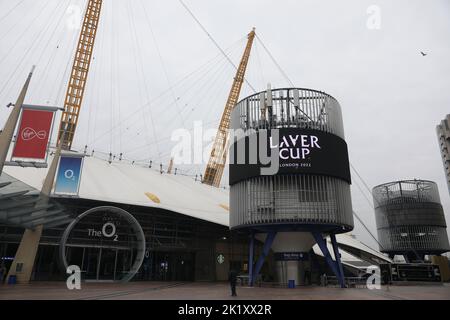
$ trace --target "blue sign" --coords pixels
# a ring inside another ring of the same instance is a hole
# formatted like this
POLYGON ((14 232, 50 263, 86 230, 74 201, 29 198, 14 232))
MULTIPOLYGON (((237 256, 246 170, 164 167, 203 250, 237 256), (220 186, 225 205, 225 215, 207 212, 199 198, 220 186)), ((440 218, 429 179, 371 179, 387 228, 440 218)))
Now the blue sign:
POLYGON ((277 261, 307 261, 309 260, 309 256, 308 253, 304 252, 278 252, 274 254, 276 262, 277 261))
POLYGON ((56 177, 56 182, 54 192, 55 194, 64 195, 78 195, 79 187, 80 182, 83 157, 77 156, 61 156, 58 171, 56 177))

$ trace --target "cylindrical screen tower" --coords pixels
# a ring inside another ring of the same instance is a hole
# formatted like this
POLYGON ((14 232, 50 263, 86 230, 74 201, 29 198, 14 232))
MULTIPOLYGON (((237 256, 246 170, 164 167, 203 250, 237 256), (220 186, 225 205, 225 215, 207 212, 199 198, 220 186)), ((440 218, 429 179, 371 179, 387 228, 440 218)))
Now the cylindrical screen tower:
MULTIPOLYGON (((315 242, 319 244, 331 267, 338 277, 343 276, 342 267, 339 260, 333 261, 327 250, 326 241, 322 238, 330 234, 333 242, 335 234, 353 230, 353 221, 350 191, 350 174, 347 147, 344 137, 344 131, 340 106, 336 99, 323 92, 307 89, 290 88, 269 90, 247 97, 239 102, 232 113, 231 124, 234 136, 230 143, 230 228, 246 231, 265 241, 266 253, 271 247, 281 262, 276 265, 284 265, 284 270, 277 270, 285 275, 278 278, 283 281, 293 279, 302 282, 303 272, 299 270, 301 256, 310 251, 315 242)), ((250 269, 253 278, 258 274, 259 260, 254 270, 250 269)), ((252 266, 252 253, 249 259, 252 266)))
POLYGON ((408 260, 423 260, 424 255, 431 254, 440 254, 450 250, 446 227, 445 218, 436 183, 423 180, 408 180, 386 183, 373 188, 373 195, 378 236, 381 251, 392 255, 402 255, 408 260))

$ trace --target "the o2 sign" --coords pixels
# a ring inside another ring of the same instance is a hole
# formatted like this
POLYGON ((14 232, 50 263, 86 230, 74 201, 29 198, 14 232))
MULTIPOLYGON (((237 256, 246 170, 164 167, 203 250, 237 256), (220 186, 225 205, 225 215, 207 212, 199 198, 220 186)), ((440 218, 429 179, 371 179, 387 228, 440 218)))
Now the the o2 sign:
POLYGON ((62 196, 78 196, 79 189, 81 180, 81 176, 83 163, 83 155, 73 154, 68 155, 62 155, 59 162, 55 185, 54 194, 62 196))
POLYGON ((118 236, 116 233, 116 226, 112 222, 108 222, 104 224, 102 228, 102 233, 105 237, 110 238, 114 237, 114 241, 118 241, 118 236), (108 226, 110 229, 110 231, 108 231, 108 226))
POLYGON ((113 241, 118 241, 118 235, 116 232, 116 226, 114 223, 110 222, 105 222, 107 223, 104 223, 100 231, 92 228, 88 229, 88 236, 93 237, 101 237, 112 238, 113 241))
POLYGON ((69 169, 65 171, 64 172, 64 176, 65 178, 73 181, 75 180, 74 171, 70 169, 69 169))
POLYGON ((141 266, 146 252, 145 237, 144 233, 139 223, 133 215, 126 211, 120 208, 112 206, 100 206, 88 210, 78 215, 69 225, 63 233, 59 248, 59 253, 61 264, 69 274, 74 276, 71 280, 70 286, 76 286, 73 282, 75 275, 74 270, 68 271, 69 266, 76 265, 76 260, 68 249, 69 247, 90 246, 107 249, 120 247, 137 253, 133 256, 133 261, 124 268, 122 273, 115 280, 126 282, 133 278, 141 266))

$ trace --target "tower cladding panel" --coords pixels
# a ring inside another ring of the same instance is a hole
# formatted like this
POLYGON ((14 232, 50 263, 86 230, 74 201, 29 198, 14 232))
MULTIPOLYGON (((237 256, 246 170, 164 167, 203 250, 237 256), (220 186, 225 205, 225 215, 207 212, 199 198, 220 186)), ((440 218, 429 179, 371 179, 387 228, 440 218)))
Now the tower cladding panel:
MULTIPOLYGON (((271 89, 245 98, 236 105, 232 114, 231 124, 233 136, 230 140, 230 228, 244 230, 256 234, 256 238, 264 240, 266 234, 277 232, 271 248, 276 253, 309 253, 316 240, 312 233, 324 235, 347 232, 353 230, 353 220, 350 187, 351 182, 347 147, 344 137, 341 109, 337 100, 323 92, 307 89, 290 88, 286 89, 271 89)), ((288 266, 283 281, 294 278, 302 282, 297 267, 288 266)))
POLYGON ((373 195, 378 235, 381 251, 394 255, 398 254, 407 257, 422 259, 425 254, 440 254, 450 250, 446 227, 445 218, 436 183, 423 180, 409 180, 386 183, 373 188, 373 195))

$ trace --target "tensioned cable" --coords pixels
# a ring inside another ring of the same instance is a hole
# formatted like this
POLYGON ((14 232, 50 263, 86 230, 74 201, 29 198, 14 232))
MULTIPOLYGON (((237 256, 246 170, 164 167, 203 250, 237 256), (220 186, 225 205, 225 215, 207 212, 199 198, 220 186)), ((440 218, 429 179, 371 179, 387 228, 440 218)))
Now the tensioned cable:
MULTIPOLYGON (((192 99, 185 101, 187 102, 183 108, 181 112, 185 112, 185 108, 190 105, 192 100, 195 100, 195 105, 200 105, 203 100, 208 100, 206 101, 212 100, 208 96, 209 92, 211 96, 216 97, 216 101, 219 97, 219 95, 214 93, 212 89, 214 88, 218 88, 223 90, 222 86, 213 86, 223 78, 224 74, 228 65, 225 61, 223 61, 218 71, 213 73, 215 78, 208 80, 207 85, 198 86, 203 93, 201 95, 200 91, 194 93, 192 99), (197 97, 203 97, 200 99, 197 97)), ((163 126, 164 127, 169 126, 169 122, 163 126)), ((130 150, 126 150, 127 153, 130 153, 130 150)), ((133 148, 134 151, 137 148, 133 148)), ((212 102, 208 104, 213 104, 212 102)), ((171 121, 170 119, 167 121, 171 121)), ((189 90, 190 88, 186 89, 189 90)))
MULTIPOLYGON (((188 78, 192 75, 195 74, 196 71, 200 70, 205 69, 205 67, 209 65, 219 57, 222 56, 219 54, 205 64, 203 65, 199 68, 193 72, 192 72, 187 76, 186 76, 182 79, 179 81, 178 81, 177 85, 183 81, 184 80, 188 78)), ((99 137, 95 140, 98 140, 102 137, 99 137)), ((140 147, 141 148, 145 147, 145 145, 140 147)), ((193 82, 190 82, 191 86, 193 82)), ((107 134, 107 132, 103 134, 101 135, 107 134)), ((163 93, 161 96, 164 95, 163 93)), ((159 139, 158 142, 160 141, 159 139)), ((131 118, 130 116, 129 118, 131 118)), ((168 137, 167 139, 169 139, 168 137)))
MULTIPOLYGON (((143 97, 140 78, 142 76, 142 82, 144 86, 144 94, 147 100, 150 101, 150 97, 148 93, 147 81, 145 76, 144 71, 143 61, 141 48, 139 43, 136 29, 136 25, 132 16, 132 8, 130 3, 127 3, 127 10, 129 21, 130 32, 131 32, 133 43, 133 53, 135 58, 135 62, 136 74, 138 77, 138 86, 140 94, 141 100, 143 97), (140 68, 137 67, 139 62, 140 68)), ((148 109, 151 123, 153 138, 153 142, 156 148, 159 158, 160 151, 158 143, 155 143, 156 137, 157 137, 156 132, 154 119, 152 111, 152 106, 150 105, 148 109)), ((142 112, 145 129, 146 138, 148 141, 148 126, 146 116, 143 108, 142 112)))
MULTIPOLYGON (((208 61, 208 62, 181 79, 174 85, 174 87, 179 85, 203 69, 210 64, 220 56, 220 54, 209 61, 208 61)), ((161 94, 151 101, 146 103, 137 109, 137 111, 138 111, 150 105, 150 103, 153 103, 157 101, 164 96, 169 93, 169 90, 165 90, 165 91, 161 93, 161 94)), ((127 117, 124 121, 124 126, 126 122, 127 121, 134 117, 138 113, 132 113, 131 115, 127 117)), ((95 141, 97 141, 110 132, 106 131, 98 137, 97 137, 95 141)), ((193 83, 192 80, 191 83, 193 83)))
MULTIPOLYGON (((113 75, 115 82, 116 89, 115 92, 116 97, 114 97, 114 100, 117 101, 117 119, 118 117, 117 123, 121 123, 122 110, 122 106, 120 97, 121 89, 121 78, 119 74, 120 73, 118 57, 118 42, 116 38, 113 44, 114 52, 114 63, 115 69, 114 67, 115 75, 113 72, 113 75)), ((119 150, 122 151, 123 134, 122 133, 122 126, 119 126, 119 140, 118 138, 119 146, 119 150)), ((113 27, 113 33, 114 31, 114 25, 113 27)))
MULTIPOLYGON (((356 169, 350 161, 351 170, 352 168, 353 170, 357 175, 363 184, 366 189, 367 189, 370 194, 372 194, 372 190, 369 187, 365 181, 356 169)), ((375 201, 377 201, 376 198, 375 201)), ((371 206, 373 206, 372 204, 371 206)))
MULTIPOLYGON (((219 99, 219 94, 215 94, 212 89, 215 88, 224 89, 219 87, 221 86, 215 86, 216 83, 221 83, 220 79, 224 78, 225 74, 226 68, 228 65, 225 61, 223 62, 221 67, 221 71, 216 72, 214 73, 215 77, 214 78, 209 80, 207 86, 201 86, 201 90, 202 88, 204 92, 204 94, 202 94, 198 93, 194 94, 192 99, 196 99, 196 104, 201 104, 202 100, 206 100, 207 101, 212 100, 208 98, 208 92, 212 96, 217 98, 215 100, 219 99), (199 100, 196 98, 199 97, 199 96, 203 98, 199 100)), ((131 152, 131 150, 124 151, 128 154, 137 150, 142 149, 140 148, 133 148, 131 152)), ((170 150, 169 152, 164 153, 164 155, 170 154, 170 150)), ((190 104, 190 100, 189 103, 186 104, 184 108, 186 108, 186 106, 190 104)), ((209 103, 214 105, 214 102, 209 103)), ((167 123, 166 126, 168 125, 167 123)))
POLYGON ((289 83, 292 87, 295 87, 293 83, 287 75, 285 71, 284 71, 271 53, 262 41, 262 40, 256 33, 256 37, 257 39, 261 44, 264 49, 271 59, 272 61, 281 73, 289 83))
MULTIPOLYGON (((214 86, 218 81, 218 79, 223 77, 225 72, 227 69, 227 64, 222 62, 222 64, 220 64, 218 70, 213 73, 213 77, 209 79, 208 80, 206 84, 206 85, 199 86, 198 90, 192 94, 192 95, 191 99, 186 101, 187 103, 180 112, 184 112, 186 107, 191 104, 194 99, 196 105, 200 105, 202 102, 208 98, 207 94, 209 94, 214 86)), ((208 109, 211 111, 212 109, 213 108, 208 109)))
POLYGON ((362 225, 369 233, 371 237, 375 240, 380 247, 382 250, 383 248, 383 247, 377 239, 368 229, 368 228, 364 223, 361 218, 357 215, 355 211, 353 209, 353 214, 358 220, 362 225))
POLYGON ((110 5, 111 5, 111 9, 110 18, 112 29, 110 40, 110 72, 111 76, 110 81, 110 109, 111 113, 110 114, 110 151, 112 154, 113 150, 113 131, 112 129, 114 125, 114 102, 113 89, 114 91, 113 84, 114 79, 113 72, 113 55, 114 47, 113 49, 114 37, 114 10, 113 6, 114 2, 111 2, 110 5))
MULTIPOLYGON (((32 43, 28 48, 24 54, 19 60, 19 62, 16 67, 10 75, 8 79, 4 84, 0 90, 0 95, 2 94, 6 87, 14 76, 14 75, 18 76, 17 71, 20 66, 24 61, 26 56, 27 56, 31 49, 39 38, 42 33, 45 28, 46 30, 46 25, 51 22, 50 18, 45 25, 43 29, 39 30, 32 43)), ((44 11, 47 7, 50 2, 50 0, 48 0, 41 11, 40 12, 35 18, 25 31, 27 31, 32 24, 44 11)), ((23 32, 13 47, 18 43, 25 32, 23 32)), ((5 58, 13 51, 12 47, 4 57, 5 58)), ((58 4, 55 8, 59 5, 60 4, 58 4)))
MULTIPOLYGON (((352 170, 354 171, 360 180, 363 184, 365 188, 369 191, 369 194, 372 194, 370 189, 365 181, 356 169, 351 162, 349 162, 352 170)), ((369 207, 374 208, 373 204, 356 181, 354 181, 360 191, 369 205, 369 207)), ((382 246, 370 231, 362 221, 359 217, 357 217, 360 221, 363 226, 375 240, 378 244, 379 244, 380 248, 384 248, 382 246)), ((375 201, 377 201, 376 198, 375 201)))
MULTIPOLYGON (((50 36, 47 40, 46 44, 45 44, 43 49, 39 57, 36 62, 37 65, 40 62, 46 51, 46 49, 49 45, 64 16, 69 4, 66 6, 66 10, 62 11, 62 13, 58 19, 56 24, 50 35, 50 36)), ((52 14, 59 8, 59 5, 56 7, 54 12, 52 14)), ((58 3, 61 4, 63 4, 62 0, 58 3)), ((49 29, 50 25, 49 25, 47 29, 49 29)), ((54 21, 53 18, 52 21, 54 21)))
MULTIPOLYGON (((55 105, 60 100, 60 96, 62 98, 64 84, 66 84, 69 78, 69 68, 73 63, 73 57, 75 54, 75 50, 78 42, 78 38, 79 36, 77 32, 74 32, 71 43, 73 43, 71 47, 69 42, 68 47, 69 50, 67 55, 69 58, 66 63, 65 69, 61 79, 59 82, 59 87, 55 97, 54 101, 55 105)), ((81 26, 81 16, 79 22, 81 26)), ((64 104, 64 101, 61 103, 64 104)))
MULTIPOLYGON (((199 72, 203 70, 216 60, 222 54, 218 54, 208 61, 202 65, 179 80, 175 82, 175 84, 171 87, 173 88, 179 85, 199 72)), ((142 109, 147 107, 151 104, 154 103, 169 93, 171 88, 169 88, 150 101, 147 102, 141 106, 137 108, 135 113, 132 113, 127 117, 123 120, 125 124, 125 122, 136 116, 136 112, 142 109)), ((105 136, 105 135, 109 133, 109 130, 100 135, 100 136, 96 137, 93 142, 94 143, 105 136)), ((123 124, 118 124, 121 125, 123 124)))
MULTIPOLYGON (((230 83, 230 87, 233 79, 232 75, 231 78, 227 72, 230 69, 224 68, 218 75, 215 80, 211 80, 211 87, 210 85, 211 90, 208 90, 203 97, 203 98, 198 101, 199 105, 203 101, 209 101, 209 105, 217 105, 221 107, 223 106, 223 102, 219 105, 218 100, 226 97, 228 93, 228 86, 221 85, 223 84, 230 83), (214 88, 217 90, 213 91, 213 85, 220 84, 214 88), (207 96, 208 92, 210 92, 210 96, 207 96), (218 93, 224 93, 221 95, 218 93)), ((213 108, 209 108, 207 113, 203 117, 208 120, 211 114, 214 109, 213 108)))
POLYGON ((23 0, 22 0, 18 3, 12 8, 2 17, 0 18, 0 22, 4 20, 2 19, 5 19, 9 14, 21 4, 25 1, 23 0))
MULTIPOLYGON (((99 19, 98 28, 101 28, 100 41, 100 50, 97 56, 101 57, 98 66, 98 72, 99 74, 96 80, 98 82, 97 86, 97 90, 94 90, 93 94, 96 98, 94 118, 92 123, 97 123, 98 115, 101 110, 100 106, 102 99, 102 94, 103 90, 101 90, 101 84, 106 82, 104 80, 104 76, 107 72, 103 72, 106 62, 104 58, 105 54, 105 49, 106 38, 105 31, 107 30, 106 23, 107 19, 99 19)), ((93 136, 95 137, 97 130, 98 126, 94 125, 93 136)), ((90 143, 93 143, 91 138, 90 143)), ((95 59, 95 56, 92 58, 95 59)))
MULTIPOLYGON (((0 37, 0 42, 6 35, 10 34, 10 31, 15 28, 18 24, 23 22, 23 19, 17 19, 13 22, 15 23, 10 23, 10 28, 1 36, 0 37)), ((10 13, 8 13, 1 19, 0 20, 0 21, 8 15, 10 13)), ((24 0, 22 0, 16 7, 21 4, 24 0)), ((34 11, 27 7, 29 11, 30 12, 34 11)))
MULTIPOLYGON (((71 0, 66 0, 67 4, 66 8, 63 12, 63 13, 59 18, 56 25, 47 41, 46 45, 44 46, 44 50, 42 51, 40 56, 36 63, 37 64, 41 61, 42 57, 46 51, 45 49, 48 47, 56 32, 59 28, 65 14, 65 13, 70 5, 71 4, 71 0)), ((44 68, 41 73, 45 76, 41 80, 36 90, 37 93, 42 92, 41 88, 42 88, 45 83, 48 76, 47 70, 50 64, 53 60, 52 58, 56 54, 57 48, 57 46, 55 46, 44 68)), ((58 38, 57 43, 58 43, 61 38, 63 34, 64 33, 61 33, 58 38)))
MULTIPOLYGON (((148 163, 149 162, 144 159, 140 160, 136 160, 125 158, 127 157, 122 157, 121 163, 126 163, 135 165, 148 168, 148 163)), ((94 155, 90 156, 104 162, 109 162, 109 152, 96 151, 94 155), (105 157, 103 158, 97 155, 101 154, 105 157)), ((180 168, 176 168, 178 169, 176 175, 179 175, 189 177, 193 179, 197 176, 194 174, 188 174, 191 170, 192 169, 186 170, 184 170, 180 168)), ((151 169, 154 171, 159 171, 160 165, 156 163, 155 163, 153 168, 151 169)), ((163 170, 167 168, 168 166, 161 163, 162 165, 163 170)), ((80 153, 84 152, 84 149, 77 149, 80 153)), ((198 180, 199 184, 202 181, 198 180)), ((75 147, 73 150, 77 150, 75 147)))
MULTIPOLYGON (((142 1, 143 0, 140 0, 140 3, 143 9, 143 12, 146 18, 146 21, 150 31, 160 62, 169 88, 172 86, 171 83, 161 52, 151 23, 150 20, 149 15, 142 1)), ((182 122, 183 126, 185 126, 185 122, 181 114, 177 100, 173 90, 170 90, 173 99, 178 112, 177 113, 179 116, 182 122)))
MULTIPOLYGON (((146 147, 146 145, 143 145, 135 147, 134 148, 129 150, 126 152, 124 153, 130 153, 137 149, 146 147)), ((170 140, 172 138, 169 136, 156 140, 159 142, 170 140)), ((218 123, 220 122, 220 118, 209 122, 206 122, 205 125, 211 124, 214 123, 218 123)), ((187 129, 186 130, 190 132, 194 130, 194 128, 192 127, 187 129)), ((150 159, 149 157, 148 159, 150 159)))
MULTIPOLYGON (((225 57, 228 61, 235 69, 237 72, 238 68, 237 67, 222 48, 220 46, 217 42, 202 24, 193 13, 185 3, 181 0, 179 0, 179 1, 201 28, 206 34, 209 38, 219 50, 225 57)), ((256 91, 252 85, 248 82, 245 76, 244 75, 244 80, 248 86, 252 89, 255 94, 257 92, 256 91)))
MULTIPOLYGON (((20 35, 16 40, 13 45, 1 59, 0 57, 0 64, 12 53, 14 48, 19 44, 24 35, 28 34, 27 32, 31 27, 34 23, 40 16, 43 12, 45 10, 41 10, 38 15, 36 15, 29 25, 27 27, 20 35)), ((59 1, 55 7, 56 10, 59 6, 60 5, 59 1)), ((50 23, 53 20, 49 19, 46 24, 46 25, 50 23)), ((44 7, 45 9, 49 2, 49 0, 44 7)))
MULTIPOLYGON (((196 101, 195 102, 196 105, 200 104, 202 99, 198 99, 198 97, 202 97, 204 98, 211 89, 216 82, 219 77, 219 75, 223 73, 220 69, 216 72, 214 72, 215 77, 214 79, 210 79, 204 87, 204 85, 198 86, 203 93, 204 91, 204 94, 200 94, 200 92, 195 92, 190 99, 185 101, 186 102, 181 112, 187 113, 189 115, 191 112, 186 108, 191 108, 196 106, 191 106, 192 101, 196 101)), ((163 127, 167 127, 170 125, 171 119, 167 119, 167 123, 164 124, 163 127)), ((226 63, 222 63, 221 66, 222 71, 227 65, 226 63)), ((186 89, 190 91, 190 88, 186 89)), ((190 119, 189 117, 186 119, 190 119)))
POLYGON ((260 72, 260 75, 262 83, 262 86, 263 88, 265 84, 266 86, 266 81, 265 79, 263 70, 260 56, 258 47, 259 46, 255 45, 255 51, 256 59, 258 64, 258 68, 260 72))
MULTIPOLYGON (((362 220, 356 213, 353 209, 353 214, 358 220, 366 230, 369 234, 376 242, 380 247, 381 248, 383 248, 381 244, 376 237, 372 233, 367 226, 362 220)), ((372 205, 370 201, 363 192, 359 184, 355 181, 353 181, 361 192, 369 204, 369 205, 372 209, 372 205)))
MULTIPOLYGON (((13 79, 14 75, 15 75, 16 80, 12 82, 11 86, 7 92, 10 92, 14 88, 14 84, 16 84, 19 77, 24 71, 28 66, 25 62, 30 61, 27 58, 31 50, 34 49, 32 52, 36 52, 41 49, 40 43, 44 41, 45 35, 50 28, 52 24, 53 20, 49 19, 38 32, 35 36, 33 42, 28 48, 22 58, 17 65, 11 76, 5 84, 5 85, 2 89, 2 91, 7 88, 8 82, 13 79), (21 72, 16 72, 22 65, 21 72), (36 46, 36 42, 38 43, 36 46)), ((42 49, 41 55, 38 60, 31 63, 34 65, 39 65, 43 55, 48 45, 48 41, 47 43, 42 49)), ((51 11, 51 15, 54 15, 57 10, 59 6, 64 4, 63 2, 59 2, 57 6, 51 11)), ((33 97, 35 94, 36 90, 33 90, 33 97)), ((53 32, 51 37, 53 37, 53 32)), ((57 28, 57 25, 54 27, 57 28)), ((41 70, 41 68, 38 69, 41 70)))
MULTIPOLYGON (((92 70, 90 71, 92 74, 92 86, 89 87, 92 88, 92 93, 90 93, 89 101, 88 106, 89 104, 88 130, 87 131, 86 145, 89 146, 90 145, 91 131, 91 122, 96 123, 97 116, 97 112, 99 108, 100 94, 100 86, 99 84, 103 82, 98 80, 102 73, 102 63, 105 59, 100 59, 100 65, 97 60, 95 60, 96 55, 94 55, 95 49, 95 45, 92 54, 92 70), (93 111, 95 107, 96 112, 93 117, 93 111), (95 115, 95 119, 93 118, 95 115), (97 103, 93 102, 96 101, 97 103)), ((100 43, 100 57, 104 56, 103 55, 103 51, 105 39, 104 34, 106 29, 102 23, 103 19, 100 19, 97 28, 97 33, 99 28, 101 28, 101 33, 97 36, 100 36, 98 40, 100 43)), ((95 134, 95 128, 94 131, 95 134)))

